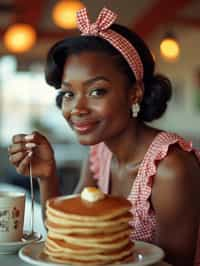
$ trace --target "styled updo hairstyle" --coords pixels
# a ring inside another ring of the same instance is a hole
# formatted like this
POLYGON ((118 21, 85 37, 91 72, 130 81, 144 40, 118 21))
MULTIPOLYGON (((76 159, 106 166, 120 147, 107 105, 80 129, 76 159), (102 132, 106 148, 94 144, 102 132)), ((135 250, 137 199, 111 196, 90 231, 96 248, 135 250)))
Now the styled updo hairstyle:
MULTIPOLYGON (((160 118, 166 109, 168 100, 170 99, 172 90, 171 83, 168 78, 160 74, 155 74, 155 62, 149 49, 142 39, 138 35, 122 25, 114 24, 109 28, 123 36, 131 43, 138 52, 142 61, 144 70, 144 76, 143 80, 144 84, 144 96, 140 106, 142 106, 138 115, 138 119, 148 122, 160 118)), ((45 74, 46 82, 57 89, 61 87, 62 78, 64 65, 68 56, 75 54, 79 54, 82 52, 102 52, 114 57, 120 71, 126 75, 130 84, 134 84, 136 80, 133 72, 122 54, 107 41, 97 36, 77 36, 75 37, 67 38, 55 44, 50 50, 47 56, 45 74)), ((62 92, 57 95, 56 102, 57 106, 61 108, 63 94, 62 92)))

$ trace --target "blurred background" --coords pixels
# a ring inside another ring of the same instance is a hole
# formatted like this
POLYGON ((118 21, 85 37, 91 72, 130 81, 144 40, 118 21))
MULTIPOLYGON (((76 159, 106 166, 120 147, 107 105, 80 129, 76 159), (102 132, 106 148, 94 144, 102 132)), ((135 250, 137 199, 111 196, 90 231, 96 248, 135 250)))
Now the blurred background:
POLYGON ((49 138, 55 150, 58 169, 58 173, 61 177, 61 187, 64 194, 70 194, 77 183, 79 176, 81 161, 87 155, 88 149, 76 143, 75 137, 66 124, 55 104, 55 89, 46 85, 44 78, 44 65, 47 52, 52 45, 59 40, 69 36, 78 34, 74 20, 76 10, 84 6, 87 7, 89 15, 92 21, 96 18, 101 8, 105 6, 118 13, 119 17, 118 22, 127 26, 142 36, 149 46, 155 59, 157 66, 156 71, 168 75, 173 84, 173 95, 166 113, 162 118, 151 124, 154 126, 176 132, 193 141, 196 146, 200 148, 200 55, 199 51, 200 45, 200 0, 85 0, 81 1, 43 0, 28 1, 24 0, 0 0, 0 181, 21 186, 25 189, 29 187, 29 181, 27 177, 23 177, 18 175, 8 161, 7 148, 11 141, 12 135, 19 133, 29 133, 36 129, 49 138))

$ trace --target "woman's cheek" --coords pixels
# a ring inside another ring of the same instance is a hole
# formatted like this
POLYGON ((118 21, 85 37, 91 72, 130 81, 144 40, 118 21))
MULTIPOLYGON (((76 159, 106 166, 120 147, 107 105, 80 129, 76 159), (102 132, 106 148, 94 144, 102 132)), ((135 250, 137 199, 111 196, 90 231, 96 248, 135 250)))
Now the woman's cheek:
POLYGON ((66 106, 62 104, 61 111, 62 109, 62 114, 65 119, 68 120, 70 119, 70 115, 71 111, 69 107, 70 106, 66 107, 66 106))

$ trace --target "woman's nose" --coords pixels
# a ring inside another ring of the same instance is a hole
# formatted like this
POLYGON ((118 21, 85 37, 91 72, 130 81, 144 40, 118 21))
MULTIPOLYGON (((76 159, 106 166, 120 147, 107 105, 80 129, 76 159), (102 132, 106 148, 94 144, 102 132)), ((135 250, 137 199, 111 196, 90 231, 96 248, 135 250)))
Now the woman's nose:
POLYGON ((89 113, 88 104, 86 97, 82 96, 78 97, 77 97, 76 101, 75 101, 72 109, 71 112, 72 115, 82 115, 87 114, 89 113))

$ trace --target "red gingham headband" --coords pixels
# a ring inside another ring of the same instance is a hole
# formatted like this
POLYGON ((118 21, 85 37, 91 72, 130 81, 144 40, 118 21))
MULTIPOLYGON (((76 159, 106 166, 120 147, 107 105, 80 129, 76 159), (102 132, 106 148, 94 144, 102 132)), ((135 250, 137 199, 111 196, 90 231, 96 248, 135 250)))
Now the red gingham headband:
POLYGON ((126 60, 131 68, 135 76, 137 81, 142 81, 143 77, 143 65, 139 55, 137 51, 129 41, 121 35, 114 31, 108 28, 113 24, 117 17, 117 14, 106 8, 102 9, 95 23, 90 23, 87 12, 85 7, 77 12, 77 23, 78 27, 82 34, 80 35, 89 35, 98 36, 106 40, 120 52, 126 60))

